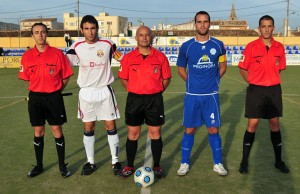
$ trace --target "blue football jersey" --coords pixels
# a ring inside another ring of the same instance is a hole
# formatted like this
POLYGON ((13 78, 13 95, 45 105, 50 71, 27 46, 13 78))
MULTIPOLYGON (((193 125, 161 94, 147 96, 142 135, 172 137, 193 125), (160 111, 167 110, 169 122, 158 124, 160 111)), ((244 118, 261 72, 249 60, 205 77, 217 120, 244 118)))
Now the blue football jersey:
POLYGON ((187 68, 186 92, 192 94, 206 94, 217 93, 219 88, 220 77, 219 66, 219 57, 226 54, 223 42, 211 36, 208 41, 202 43, 197 41, 195 38, 189 40, 182 44, 179 53, 177 62, 177 66, 187 68))

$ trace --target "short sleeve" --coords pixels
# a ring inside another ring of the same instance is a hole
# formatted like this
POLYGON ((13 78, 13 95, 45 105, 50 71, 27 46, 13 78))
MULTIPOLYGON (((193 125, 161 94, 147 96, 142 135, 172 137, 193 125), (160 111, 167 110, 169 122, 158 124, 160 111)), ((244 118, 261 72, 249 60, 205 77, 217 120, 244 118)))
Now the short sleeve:
POLYGON ((120 65, 121 63, 120 68, 118 72, 118 77, 121 79, 125 79, 126 81, 129 77, 129 70, 128 57, 129 59, 128 55, 124 55, 123 60, 122 58, 120 65))
POLYGON ((182 45, 179 51, 178 57, 176 65, 182 67, 187 67, 187 63, 186 50, 184 46, 185 45, 182 45))

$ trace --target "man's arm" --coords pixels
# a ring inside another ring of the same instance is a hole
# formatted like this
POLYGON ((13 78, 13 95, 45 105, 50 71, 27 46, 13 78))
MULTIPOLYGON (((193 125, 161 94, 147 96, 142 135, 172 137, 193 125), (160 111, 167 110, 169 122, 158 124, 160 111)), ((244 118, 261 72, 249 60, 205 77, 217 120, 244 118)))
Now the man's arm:
POLYGON ((240 68, 240 73, 246 82, 248 83, 248 71, 245 70, 240 68))
POLYGON ((120 79, 122 87, 123 86, 127 91, 127 88, 128 80, 122 79, 120 79))
POLYGON ((63 91, 67 84, 68 84, 70 77, 67 78, 62 80, 63 83, 61 91, 63 91))
POLYGON ((187 74, 186 69, 187 68, 178 66, 178 73, 181 78, 182 78, 185 82, 187 78, 187 74))
POLYGON ((219 62, 220 77, 220 78, 225 74, 227 67, 227 61, 223 61, 225 62, 219 62))
POLYGON ((168 79, 163 80, 163 86, 164 90, 166 90, 170 83, 171 79, 170 78, 168 79))

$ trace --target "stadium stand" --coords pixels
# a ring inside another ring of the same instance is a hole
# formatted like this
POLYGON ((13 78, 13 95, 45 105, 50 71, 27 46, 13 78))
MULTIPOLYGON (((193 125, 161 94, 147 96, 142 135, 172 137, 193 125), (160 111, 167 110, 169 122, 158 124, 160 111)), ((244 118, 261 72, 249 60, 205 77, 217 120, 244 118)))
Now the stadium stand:
POLYGON ((164 51, 164 48, 162 47, 158 47, 159 52, 160 51, 164 51))
POLYGON ((176 47, 172 47, 172 51, 177 51, 179 49, 176 47))

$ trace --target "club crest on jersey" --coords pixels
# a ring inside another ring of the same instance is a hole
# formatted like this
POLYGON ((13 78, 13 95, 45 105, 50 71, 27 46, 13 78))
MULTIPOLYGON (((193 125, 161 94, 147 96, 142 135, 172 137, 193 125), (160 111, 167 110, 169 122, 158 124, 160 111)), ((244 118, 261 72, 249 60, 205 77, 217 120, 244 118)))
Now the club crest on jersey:
POLYGON ((280 60, 276 60, 276 66, 278 66, 280 62, 280 60))
POLYGON ((101 58, 102 56, 103 58, 104 54, 103 50, 99 49, 97 52, 97 57, 101 58))
POLYGON ((213 47, 210 51, 211 54, 214 55, 216 54, 216 49, 214 48, 213 47))
POLYGON ((154 73, 155 75, 158 71, 158 68, 156 66, 154 69, 154 73))
POLYGON ((52 67, 49 71, 50 75, 53 75, 54 73, 54 69, 52 67))

